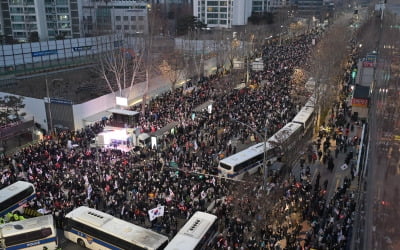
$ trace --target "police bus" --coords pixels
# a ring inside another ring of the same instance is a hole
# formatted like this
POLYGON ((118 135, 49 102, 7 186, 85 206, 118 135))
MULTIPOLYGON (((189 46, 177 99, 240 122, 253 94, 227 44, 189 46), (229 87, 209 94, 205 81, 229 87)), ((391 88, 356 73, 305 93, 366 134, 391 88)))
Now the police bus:
POLYGON ((244 176, 249 175, 256 173, 260 173, 263 171, 264 151, 265 148, 266 152, 266 162, 274 163, 280 156, 280 148, 267 142, 264 149, 263 143, 259 143, 237 153, 220 160, 218 167, 218 174, 223 177, 241 180, 244 176))
POLYGON ((6 223, 7 224, 0 225, 0 248, 5 250, 18 249, 37 250, 41 250, 46 249, 53 250, 57 248, 57 233, 52 215, 47 215, 24 220, 6 223))
POLYGON ((36 193, 34 185, 31 183, 23 181, 18 181, 0 190, 0 217, 4 217, 7 213, 17 211, 23 212, 23 205, 34 198, 36 193))
POLYGON ((164 250, 179 250, 186 249, 184 250, 203 249, 210 249, 212 241, 213 241, 217 233, 218 229, 218 223, 217 216, 207 213, 198 211, 192 216, 186 224, 182 227, 174 238, 170 242, 164 250))
POLYGON ((114 217, 106 213, 90 208, 83 206, 81 206, 68 213, 65 217, 65 221, 64 234, 67 239, 85 248, 100 250, 105 249, 144 249, 151 250, 164 249, 168 242, 168 237, 157 233, 153 231, 136 225, 114 217))

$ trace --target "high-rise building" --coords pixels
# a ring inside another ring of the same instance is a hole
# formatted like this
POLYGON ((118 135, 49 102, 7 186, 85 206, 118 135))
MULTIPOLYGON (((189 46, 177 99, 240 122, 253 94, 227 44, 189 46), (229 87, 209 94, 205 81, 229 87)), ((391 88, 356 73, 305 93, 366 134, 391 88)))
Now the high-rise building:
POLYGON ((147 1, 143 0, 112 1, 98 0, 100 1, 82 0, 82 10, 81 14, 82 18, 82 27, 84 36, 93 36, 102 34, 119 33, 123 33, 126 35, 134 35, 146 33, 148 32, 148 28, 147 13, 150 6, 147 1))
POLYGON ((251 15, 252 7, 252 2, 248 0, 196 0, 193 4, 193 15, 197 17, 200 22, 206 23, 208 27, 213 28, 230 28, 234 25, 246 25, 248 17, 251 15))
POLYGON ((54 39, 57 37, 71 38, 80 37, 78 7, 78 0, 1 0, 1 34, 7 39, 11 39, 21 41, 26 41, 35 36, 40 40, 54 39))
POLYGON ((197 17, 201 21, 211 28, 219 27, 220 28, 229 28, 238 25, 247 25, 247 20, 253 12, 258 13, 273 12, 276 10, 289 4, 289 0, 193 0, 193 15, 197 17))
POLYGON ((319 19, 323 10, 323 0, 298 0, 297 3, 298 9, 297 11, 300 16, 313 16, 319 19))

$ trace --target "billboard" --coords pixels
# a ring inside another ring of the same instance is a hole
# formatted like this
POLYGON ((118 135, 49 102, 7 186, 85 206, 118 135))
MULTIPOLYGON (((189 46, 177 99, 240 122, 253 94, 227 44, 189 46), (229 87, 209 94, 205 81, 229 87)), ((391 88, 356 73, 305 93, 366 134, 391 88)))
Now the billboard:
POLYGON ((354 107, 358 107, 367 108, 368 106, 368 99, 354 98, 352 98, 352 106, 354 107))

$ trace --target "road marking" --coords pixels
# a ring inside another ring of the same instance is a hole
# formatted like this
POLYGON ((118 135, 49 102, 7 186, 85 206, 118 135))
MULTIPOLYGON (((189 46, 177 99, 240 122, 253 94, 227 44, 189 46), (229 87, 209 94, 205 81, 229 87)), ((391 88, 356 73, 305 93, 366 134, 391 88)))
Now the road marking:
MULTIPOLYGON (((340 181, 340 178, 336 178, 336 182, 334 191, 335 193, 337 189, 338 189, 340 181)), ((336 176, 335 175, 335 177, 336 177, 336 176)))

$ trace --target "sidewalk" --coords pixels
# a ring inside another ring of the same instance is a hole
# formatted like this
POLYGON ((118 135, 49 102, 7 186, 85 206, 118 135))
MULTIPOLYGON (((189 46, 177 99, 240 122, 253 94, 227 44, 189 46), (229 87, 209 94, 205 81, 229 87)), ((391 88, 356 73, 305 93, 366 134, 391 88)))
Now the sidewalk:
MULTIPOLYGON (((334 167, 332 171, 328 170, 328 165, 326 162, 324 165, 320 158, 313 163, 307 162, 307 158, 304 166, 306 169, 307 165, 310 169, 310 175, 309 179, 314 186, 319 172, 320 178, 319 183, 321 187, 327 179, 328 183, 327 190, 327 198, 328 202, 332 198, 336 190, 341 186, 342 186, 345 178, 351 178, 351 166, 353 163, 355 167, 357 163, 358 151, 359 145, 353 146, 348 146, 346 152, 340 151, 335 158, 335 151, 337 146, 336 141, 331 138, 330 141, 330 145, 329 149, 331 153, 330 154, 333 158, 334 167), (347 168, 344 164, 347 156, 349 152, 353 152, 353 156, 347 168)), ((362 127, 363 126, 354 124, 354 129, 349 131, 348 138, 352 138, 356 136, 361 139, 362 127)), ((298 160, 292 170, 296 180, 300 180, 300 176, 301 168, 298 160)), ((357 178, 354 178, 351 183, 350 190, 355 190, 357 187, 357 178)), ((317 142, 318 138, 318 135, 315 135, 309 143, 317 142)), ((321 141, 320 149, 322 150, 324 142, 326 141, 325 136, 321 141)), ((316 146, 314 144, 314 150, 316 150, 316 146)), ((349 120, 347 117, 347 121, 352 124, 349 120)))

